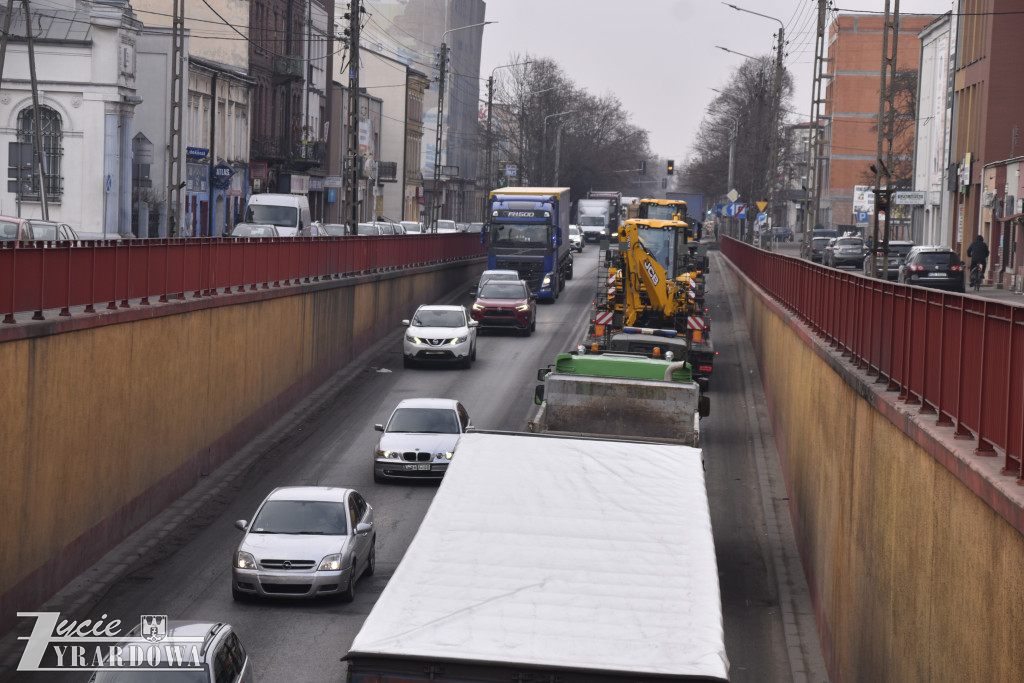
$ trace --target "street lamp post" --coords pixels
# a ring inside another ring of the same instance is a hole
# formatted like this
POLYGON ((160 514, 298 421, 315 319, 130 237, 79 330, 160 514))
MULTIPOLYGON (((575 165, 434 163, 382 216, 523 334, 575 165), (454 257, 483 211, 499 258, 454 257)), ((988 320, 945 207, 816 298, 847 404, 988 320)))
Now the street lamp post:
POLYGON ((487 148, 486 161, 487 165, 486 170, 486 188, 488 196, 493 188, 492 177, 493 170, 492 153, 493 144, 492 133, 492 110, 493 100, 494 72, 502 68, 507 68, 532 63, 532 59, 522 62, 498 66, 493 69, 488 81, 487 118, 487 148))
MULTIPOLYGON (((548 115, 544 119, 542 142, 543 157, 546 161, 547 156, 546 137, 547 124, 549 119, 574 113, 574 111, 565 111, 548 115)), ((558 161, 557 152, 556 153, 556 165, 558 161)), ((554 175, 557 177, 557 168, 554 175)))
MULTIPOLYGON (((723 2, 727 6, 735 10, 778 22, 780 26, 777 38, 777 47, 773 107, 771 122, 772 128, 770 142, 768 216, 771 217, 774 213, 775 189, 776 182, 778 150, 779 122, 781 111, 781 103, 784 47, 785 43, 784 29, 785 25, 782 21, 775 17, 742 8, 732 4, 723 2)), ((772 247, 772 238, 769 232, 768 248, 772 247)))
POLYGON ((498 23, 495 21, 487 21, 479 23, 450 29, 443 32, 440 48, 439 61, 438 106, 437 111, 435 153, 433 180, 433 190, 431 199, 430 224, 430 232, 436 232, 438 216, 441 204, 438 200, 439 194, 439 182, 443 125, 443 113, 447 60, 447 49, 446 38, 447 34, 455 31, 484 26, 489 24, 498 23))

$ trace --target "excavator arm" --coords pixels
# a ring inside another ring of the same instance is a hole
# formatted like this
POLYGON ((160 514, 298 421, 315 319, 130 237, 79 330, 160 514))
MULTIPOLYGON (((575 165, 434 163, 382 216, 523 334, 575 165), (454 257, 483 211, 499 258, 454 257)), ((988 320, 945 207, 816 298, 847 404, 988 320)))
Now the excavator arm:
POLYGON ((639 234, 635 224, 628 222, 620 230, 620 254, 624 272, 623 283, 625 298, 625 307, 624 316, 626 325, 633 325, 644 310, 654 309, 667 318, 671 318, 680 310, 679 287, 668 275, 664 268, 652 255, 639 238, 639 234), (641 290, 646 292, 649 304, 644 303, 641 296, 641 290))

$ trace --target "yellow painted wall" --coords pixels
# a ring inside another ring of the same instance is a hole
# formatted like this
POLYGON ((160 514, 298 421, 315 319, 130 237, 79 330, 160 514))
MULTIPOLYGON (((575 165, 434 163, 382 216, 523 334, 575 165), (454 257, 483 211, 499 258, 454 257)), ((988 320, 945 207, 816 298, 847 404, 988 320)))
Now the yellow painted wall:
POLYGON ((833 683, 889 681, 1024 681, 1024 664, 1015 635, 1024 619, 1019 579, 1024 575, 1024 537, 917 443, 872 406, 874 386, 863 372, 843 377, 741 280, 744 306, 777 433, 785 445, 791 506, 797 519, 798 540, 817 605, 820 630, 831 635, 824 647, 833 683))
MULTIPOLYGON (((133 530, 119 519, 131 516, 139 496, 181 468, 195 467, 192 483, 213 443, 312 375, 315 384, 327 379, 334 369, 389 332, 420 303, 465 285, 481 268, 476 264, 262 300, 0 343, 0 375, 5 381, 0 397, 0 579, 0 602, 6 611, 39 607, 18 602, 31 592, 52 594, 62 560, 93 561, 108 548, 68 548, 74 541, 104 522, 122 536, 133 530)), ((7 626, 14 614, 0 615, 7 626)))

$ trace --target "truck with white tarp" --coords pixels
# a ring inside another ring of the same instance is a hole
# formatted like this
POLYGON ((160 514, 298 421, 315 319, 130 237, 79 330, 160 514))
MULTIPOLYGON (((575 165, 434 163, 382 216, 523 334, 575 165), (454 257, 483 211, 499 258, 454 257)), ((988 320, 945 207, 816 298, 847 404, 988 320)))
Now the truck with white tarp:
POLYGON ((728 681, 728 673, 718 575, 701 450, 675 444, 471 431, 460 438, 447 474, 406 553, 346 654, 349 683, 558 681, 562 683, 639 683, 661 681, 728 681))

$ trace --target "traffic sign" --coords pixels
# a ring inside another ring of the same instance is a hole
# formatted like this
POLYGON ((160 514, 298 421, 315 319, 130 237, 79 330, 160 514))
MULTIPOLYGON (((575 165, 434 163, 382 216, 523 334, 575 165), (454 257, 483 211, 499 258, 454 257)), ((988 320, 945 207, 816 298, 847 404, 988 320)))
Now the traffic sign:
POLYGON ((767 206, 768 203, 763 201, 757 201, 759 202, 755 202, 759 210, 759 211, 763 212, 767 206))
POLYGON ((758 213, 756 217, 756 221, 758 225, 763 225, 767 220, 767 213, 763 212, 758 213))
POLYGON ((892 205, 898 205, 923 206, 925 203, 926 195, 925 191, 899 191, 892 194, 892 205))
POLYGON ((726 195, 730 202, 735 203, 739 197, 739 193, 735 189, 731 189, 726 195))
POLYGON ((746 217, 746 203, 731 203, 725 207, 726 216, 745 219, 746 217))
POLYGON ((862 224, 867 225, 869 221, 869 211, 856 211, 856 222, 858 225, 862 224))

